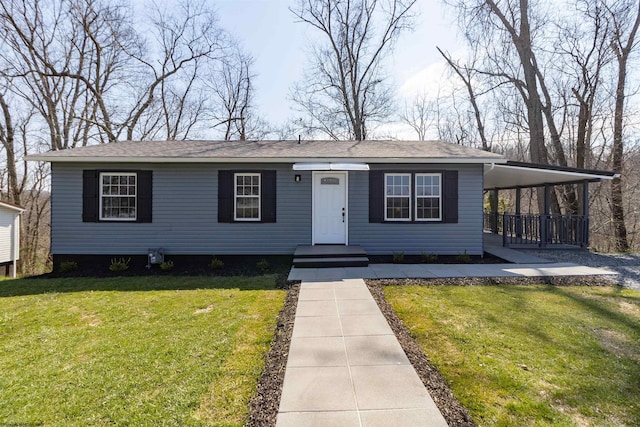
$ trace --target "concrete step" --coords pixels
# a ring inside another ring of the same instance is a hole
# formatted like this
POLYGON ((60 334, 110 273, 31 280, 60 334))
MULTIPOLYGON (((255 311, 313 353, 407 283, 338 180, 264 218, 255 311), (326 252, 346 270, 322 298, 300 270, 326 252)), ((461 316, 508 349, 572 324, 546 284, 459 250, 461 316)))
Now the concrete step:
POLYGON ((293 266, 299 268, 320 268, 343 267, 367 267, 369 264, 369 259, 365 256, 347 256, 345 257, 342 256, 338 257, 318 257, 312 258, 310 257, 294 258, 293 262, 293 266))
POLYGON ((294 253, 294 258, 348 258, 353 257, 355 258, 362 257, 368 256, 362 247, 355 245, 351 246, 339 245, 317 245, 313 246, 298 246, 294 253))

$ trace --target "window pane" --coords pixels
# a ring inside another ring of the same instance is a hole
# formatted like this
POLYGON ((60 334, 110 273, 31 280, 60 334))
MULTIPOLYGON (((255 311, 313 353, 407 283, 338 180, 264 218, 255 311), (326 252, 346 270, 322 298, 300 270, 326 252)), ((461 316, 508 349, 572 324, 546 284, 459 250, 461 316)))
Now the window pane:
POLYGON ((409 198, 403 197, 388 197, 387 200, 387 218, 394 219, 409 219, 409 198))
POLYGON ((235 217, 237 219, 259 219, 260 193, 260 176, 255 174, 236 174, 236 187, 235 191, 236 197, 235 204, 236 202, 235 217))
POLYGON ((405 220, 410 218, 410 207, 409 209, 411 190, 411 175, 407 174, 386 174, 385 179, 386 219, 405 220))
POLYGON ((440 203, 440 198, 433 198, 421 198, 417 199, 416 214, 416 218, 421 219, 440 219, 439 211, 440 203))
POLYGON ((101 219, 135 219, 136 215, 136 174, 101 174, 101 200, 102 206, 101 215, 101 219))

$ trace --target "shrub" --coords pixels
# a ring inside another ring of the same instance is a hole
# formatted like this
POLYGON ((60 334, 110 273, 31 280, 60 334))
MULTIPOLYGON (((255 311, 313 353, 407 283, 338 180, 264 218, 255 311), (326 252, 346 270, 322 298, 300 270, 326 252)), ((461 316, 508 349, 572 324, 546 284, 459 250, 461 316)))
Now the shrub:
POLYGON ((394 252, 392 253, 392 257, 393 263, 399 264, 404 263, 404 258, 405 254, 404 251, 399 251, 401 252, 394 252))
POLYGON ((466 264, 471 263, 471 258, 467 253, 466 248, 464 252, 465 253, 456 256, 456 260, 459 264, 460 263, 466 264))
POLYGON ((126 259, 123 257, 119 258, 112 258, 110 263, 109 270, 113 272, 120 272, 125 271, 129 268, 129 264, 131 260, 131 258, 126 259))
POLYGON ((264 272, 269 268, 269 264, 267 260, 263 258, 261 261, 257 262, 256 267, 263 272, 264 272))
POLYGON ((431 253, 427 253, 423 251, 421 253, 421 258, 423 263, 435 263, 438 259, 438 255, 431 253))
POLYGON ((174 262, 171 260, 163 262, 160 265, 160 269, 163 271, 169 271, 173 269, 174 267, 174 262))
POLYGON ((221 270, 224 268, 224 264, 222 260, 219 259, 214 257, 211 261, 209 265, 212 270, 221 270))
POLYGON ((61 261, 59 267, 59 269, 61 273, 65 273, 77 270, 78 269, 78 265, 76 261, 61 261))

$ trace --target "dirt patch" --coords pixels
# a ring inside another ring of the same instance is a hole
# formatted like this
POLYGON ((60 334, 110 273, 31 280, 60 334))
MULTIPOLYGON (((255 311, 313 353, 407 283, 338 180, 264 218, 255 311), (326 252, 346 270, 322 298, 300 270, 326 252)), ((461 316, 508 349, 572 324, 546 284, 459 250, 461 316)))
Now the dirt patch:
POLYGON ((640 355, 638 354, 638 350, 628 338, 623 334, 617 331, 601 328, 594 331, 595 335, 596 335, 601 346, 608 351, 617 356, 639 361, 640 361, 640 355))
POLYGON ((619 303, 619 307, 621 312, 625 314, 630 315, 637 318, 640 318, 640 307, 637 305, 632 303, 626 302, 625 303, 624 301, 619 303))
POLYGON ((212 311, 215 306, 216 305, 211 304, 205 308, 195 310, 194 313, 195 314, 200 314, 207 313, 211 311, 212 311))
POLYGON ((278 412, 284 377, 293 329, 300 285, 294 285, 288 291, 284 305, 278 316, 276 329, 270 350, 267 355, 265 365, 257 389, 255 397, 250 401, 250 409, 249 420, 246 425, 250 427, 264 427, 275 426, 278 412))
POLYGON ((450 426, 477 426, 468 411, 454 396, 448 384, 436 368, 432 365, 427 357, 410 334, 408 330, 397 316, 385 298, 379 281, 366 281, 370 291, 399 341, 406 354, 438 408, 450 426))
POLYGON ((95 327, 99 326, 102 322, 96 315, 91 313, 92 314, 84 314, 81 316, 81 320, 91 327, 95 327))

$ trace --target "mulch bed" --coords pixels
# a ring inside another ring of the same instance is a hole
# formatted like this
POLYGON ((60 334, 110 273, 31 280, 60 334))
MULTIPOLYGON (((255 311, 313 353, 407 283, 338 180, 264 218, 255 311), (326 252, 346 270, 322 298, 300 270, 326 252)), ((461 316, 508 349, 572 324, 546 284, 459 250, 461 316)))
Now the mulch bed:
POLYGON ((385 297, 380 284, 367 281, 367 285, 370 291, 401 345, 407 356, 435 403, 447 422, 449 426, 477 426, 468 411, 454 396, 448 384, 436 368, 432 365, 427 357, 418 345, 402 322, 395 313, 385 297))
POLYGON ((278 286, 283 288, 292 265, 293 256, 285 255, 260 256, 250 255, 165 255, 165 261, 173 261, 173 267, 168 271, 163 271, 159 265, 151 265, 149 269, 146 255, 127 255, 121 256, 99 255, 60 255, 54 260, 53 271, 39 276, 38 278, 93 277, 138 276, 207 276, 211 277, 226 276, 259 276, 265 274, 277 274, 279 278, 278 286), (128 267, 125 271, 113 272, 109 270, 112 260, 122 258, 128 262, 128 267), (62 273, 60 264, 65 261, 75 261, 75 268, 62 273), (223 262, 220 269, 212 269, 210 264, 214 257, 223 262), (258 264, 264 261, 267 263, 260 268, 258 264))
POLYGON ((278 412, 284 377, 293 328, 300 286, 295 284, 288 291, 284 305, 278 316, 276 330, 270 350, 267 355, 265 365, 260 379, 255 397, 251 401, 249 419, 247 426, 252 427, 275 426, 278 412))
MULTIPOLYGON (((466 262, 460 259, 461 255, 438 255, 436 258, 429 262, 425 262, 422 255, 403 255, 402 264, 427 264, 431 263, 436 264, 498 264, 505 263, 505 260, 494 255, 485 252, 483 256, 476 255, 466 256, 466 262)), ((370 263, 379 264, 387 264, 394 263, 394 257, 391 255, 368 255, 370 263)))
POLYGON ((382 279, 372 279, 366 280, 368 285, 373 285, 386 286, 391 285, 396 286, 400 285, 409 286, 415 285, 422 286, 479 286, 502 285, 524 285, 543 284, 557 286, 610 286, 614 284, 610 276, 597 275, 599 276, 563 276, 501 277, 477 277, 455 278, 414 278, 382 279))

